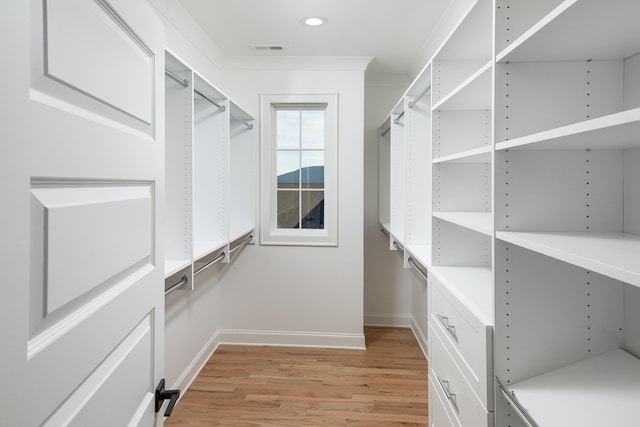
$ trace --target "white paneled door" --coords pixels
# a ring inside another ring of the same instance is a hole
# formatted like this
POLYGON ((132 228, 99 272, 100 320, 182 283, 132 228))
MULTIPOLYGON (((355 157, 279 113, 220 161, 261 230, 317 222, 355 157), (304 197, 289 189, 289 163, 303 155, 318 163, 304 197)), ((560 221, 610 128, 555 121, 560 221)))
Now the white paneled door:
POLYGON ((0 220, 0 252, 2 283, 0 287, 0 426, 94 426, 162 425, 162 416, 155 413, 154 394, 163 372, 164 320, 162 226, 164 143, 164 35, 162 26, 145 0, 29 0, 0 2, 0 54, 2 58, 0 118, 0 193, 2 204, 0 220))

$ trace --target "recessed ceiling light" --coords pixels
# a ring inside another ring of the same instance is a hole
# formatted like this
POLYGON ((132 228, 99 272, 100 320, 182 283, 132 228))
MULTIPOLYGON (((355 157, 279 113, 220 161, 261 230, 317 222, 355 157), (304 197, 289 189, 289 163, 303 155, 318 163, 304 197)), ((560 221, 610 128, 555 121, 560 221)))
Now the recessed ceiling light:
POLYGON ((327 23, 327 19, 323 17, 317 16, 313 16, 311 17, 306 17, 302 19, 302 21, 305 25, 312 26, 319 26, 327 23))

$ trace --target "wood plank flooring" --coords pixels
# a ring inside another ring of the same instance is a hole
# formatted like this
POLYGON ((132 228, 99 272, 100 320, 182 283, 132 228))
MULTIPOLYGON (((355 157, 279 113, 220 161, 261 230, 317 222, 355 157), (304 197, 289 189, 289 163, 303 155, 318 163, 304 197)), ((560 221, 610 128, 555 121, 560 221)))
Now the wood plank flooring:
POLYGON ((165 426, 363 426, 369 427, 386 426, 427 426, 427 363, 410 329, 367 327, 365 331, 367 351, 358 350, 222 345, 217 350, 166 421, 165 426))

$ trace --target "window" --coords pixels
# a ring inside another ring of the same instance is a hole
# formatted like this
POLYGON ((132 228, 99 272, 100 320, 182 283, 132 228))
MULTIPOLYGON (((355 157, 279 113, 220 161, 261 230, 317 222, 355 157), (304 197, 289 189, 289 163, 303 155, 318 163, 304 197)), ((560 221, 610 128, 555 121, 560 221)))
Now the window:
POLYGON ((287 245, 320 245, 337 246, 337 130, 336 95, 313 95, 303 96, 281 95, 262 95, 261 202, 261 243, 287 245))

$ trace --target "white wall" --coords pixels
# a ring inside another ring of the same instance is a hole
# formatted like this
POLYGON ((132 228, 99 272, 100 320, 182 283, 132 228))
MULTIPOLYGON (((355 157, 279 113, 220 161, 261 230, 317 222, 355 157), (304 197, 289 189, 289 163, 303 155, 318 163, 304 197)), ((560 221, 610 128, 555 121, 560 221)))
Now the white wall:
POLYGON ((379 126, 403 94, 410 82, 406 76, 389 76, 385 78, 368 78, 365 87, 365 189, 364 198, 365 202, 364 223, 364 300, 365 324, 384 326, 410 326, 412 314, 411 303, 411 276, 404 270, 402 258, 395 253, 389 250, 389 238, 381 232, 378 217, 378 198, 379 126))
POLYGON ((364 164, 363 149, 364 105, 364 69, 369 59, 357 58, 351 61, 288 59, 269 58, 256 61, 238 59, 234 62, 244 69, 225 70, 223 74, 224 86, 239 104, 255 115, 259 110, 259 94, 287 94, 338 93, 339 134, 338 247, 306 247, 248 246, 224 273, 220 289, 220 314, 225 341, 358 347, 364 346, 363 327, 363 189, 364 164))

